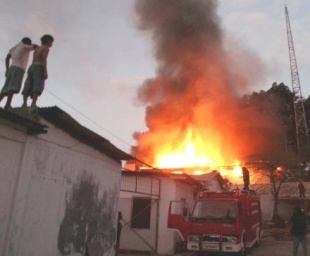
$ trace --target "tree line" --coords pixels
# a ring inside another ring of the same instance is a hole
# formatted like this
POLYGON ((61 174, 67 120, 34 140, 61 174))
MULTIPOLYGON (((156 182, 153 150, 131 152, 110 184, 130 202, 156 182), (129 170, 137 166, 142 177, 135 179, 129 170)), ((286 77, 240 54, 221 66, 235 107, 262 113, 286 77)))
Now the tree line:
MULTIPOLYGON (((276 82, 272 84, 271 88, 266 91, 253 92, 252 94, 244 95, 243 100, 244 104, 250 105, 262 114, 271 115, 278 119, 280 125, 284 132, 285 142, 285 147, 274 152, 262 153, 255 155, 248 156, 248 165, 252 167, 253 172, 263 175, 269 180, 271 193, 274 199, 274 204, 272 218, 272 222, 273 220, 278 227, 285 225, 282 219, 278 214, 279 195, 284 182, 296 182, 301 180, 306 182, 310 182, 310 145, 304 137, 299 151, 297 144, 294 105, 294 93, 283 83, 277 84, 276 82)), ((303 100, 308 131, 309 133, 310 123, 310 96, 303 100)))

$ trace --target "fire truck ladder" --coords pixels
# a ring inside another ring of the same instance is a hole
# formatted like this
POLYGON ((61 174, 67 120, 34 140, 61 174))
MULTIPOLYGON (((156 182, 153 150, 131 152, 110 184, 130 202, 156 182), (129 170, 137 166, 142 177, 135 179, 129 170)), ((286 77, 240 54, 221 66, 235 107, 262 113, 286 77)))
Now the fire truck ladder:
POLYGON ((293 38, 290 23, 287 6, 285 5, 286 24, 287 30, 288 45, 290 62, 291 76, 292 87, 294 96, 294 111, 295 119, 296 133, 296 137, 298 153, 300 153, 300 147, 302 142, 309 143, 309 137, 306 119, 304 107, 304 100, 302 96, 299 76, 296 58, 294 47, 293 38))

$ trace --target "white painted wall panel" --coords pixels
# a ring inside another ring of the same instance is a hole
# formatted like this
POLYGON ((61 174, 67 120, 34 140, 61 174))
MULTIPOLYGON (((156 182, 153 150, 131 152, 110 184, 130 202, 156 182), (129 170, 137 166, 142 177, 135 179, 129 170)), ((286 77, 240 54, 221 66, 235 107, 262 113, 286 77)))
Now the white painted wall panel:
POLYGON ((116 227, 121 171, 121 163, 115 161, 96 150, 78 141, 62 131, 47 123, 49 127, 48 134, 42 134, 38 136, 29 136, 21 129, 12 129, 12 127, 0 124, 0 159, 2 167, 0 171, 0 201, 0 237, 1 255, 18 256, 37 256, 84 255, 86 238, 101 243, 103 255, 114 255, 114 244, 116 236, 116 227), (5 247, 3 238, 7 233, 8 240, 5 247), (9 222, 7 229, 3 226, 9 222), (7 220, 9 215, 11 222, 7 220), (75 241, 70 240, 73 236, 75 241))
POLYGON ((18 250, 16 251, 16 255, 22 255, 26 256, 37 255, 57 255, 57 238, 60 222, 59 212, 61 207, 60 203, 65 194, 64 181, 48 179, 41 177, 32 177, 28 192, 26 208, 24 210, 24 216, 19 236, 18 250))
POLYGON ((19 174, 20 156, 22 155, 23 149, 23 144, 18 142, 9 140, 5 138, 0 138, 0 188, 0 251, 1 255, 4 255, 4 250, 6 246, 7 234, 8 230, 11 220, 11 214, 14 203, 18 176, 19 174))
POLYGON ((174 230, 170 229, 167 228, 168 220, 169 205, 171 200, 178 200, 176 197, 176 185, 174 180, 172 179, 161 179, 161 183, 160 204, 159 227, 159 234, 160 234, 158 242, 158 254, 171 254, 171 256, 174 252, 174 230))
POLYGON ((147 197, 149 196, 138 194, 132 194, 133 197, 128 198, 121 197, 119 201, 119 209, 122 213, 123 219, 122 223, 123 225, 121 236, 120 248, 123 250, 132 251, 145 251, 156 252, 156 242, 157 236, 156 238, 157 233, 156 228, 157 224, 158 198, 152 198, 150 229, 134 229, 131 227, 132 209, 132 198, 135 197, 147 197))

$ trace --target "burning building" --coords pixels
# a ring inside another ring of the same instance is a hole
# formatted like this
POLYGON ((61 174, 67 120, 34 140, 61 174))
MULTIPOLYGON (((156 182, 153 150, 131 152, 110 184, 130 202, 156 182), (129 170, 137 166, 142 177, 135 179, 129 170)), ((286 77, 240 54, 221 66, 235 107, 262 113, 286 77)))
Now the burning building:
POLYGON ((214 166, 220 166, 233 164, 248 155, 274 149, 278 143, 274 143, 281 132, 275 118, 258 112, 245 102, 241 94, 264 81, 266 69, 257 56, 239 48, 233 48, 225 42, 225 35, 220 18, 217 13, 218 1, 214 0, 163 0, 151 1, 137 0, 136 5, 136 11, 138 16, 139 28, 151 38, 154 48, 154 55, 157 61, 156 75, 146 80, 139 88, 137 94, 137 99, 145 108, 145 119, 147 130, 133 134, 137 143, 132 149, 132 154, 149 165, 159 168, 168 168, 214 166))

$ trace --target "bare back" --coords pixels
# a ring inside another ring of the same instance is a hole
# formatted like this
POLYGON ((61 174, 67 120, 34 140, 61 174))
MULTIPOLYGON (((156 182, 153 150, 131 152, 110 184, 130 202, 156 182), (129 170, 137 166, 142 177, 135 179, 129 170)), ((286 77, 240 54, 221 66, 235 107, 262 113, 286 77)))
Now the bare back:
POLYGON ((49 46, 45 45, 41 45, 41 46, 36 48, 33 55, 33 60, 32 64, 37 64, 42 65, 44 74, 43 75, 46 80, 48 76, 47 71, 47 58, 49 51, 49 46))
POLYGON ((33 64, 40 64, 44 66, 46 66, 47 57, 49 52, 49 47, 45 45, 43 45, 41 46, 36 48, 33 55, 33 64))

